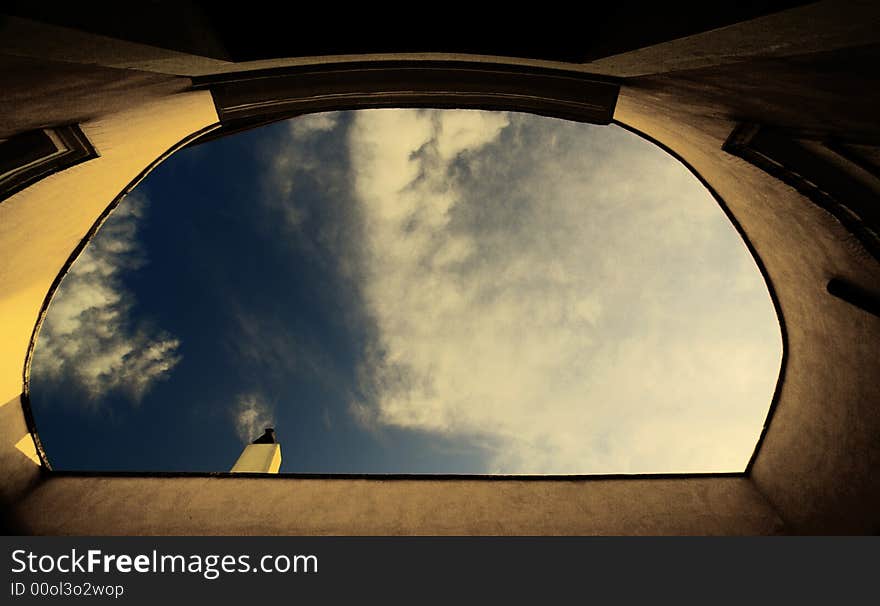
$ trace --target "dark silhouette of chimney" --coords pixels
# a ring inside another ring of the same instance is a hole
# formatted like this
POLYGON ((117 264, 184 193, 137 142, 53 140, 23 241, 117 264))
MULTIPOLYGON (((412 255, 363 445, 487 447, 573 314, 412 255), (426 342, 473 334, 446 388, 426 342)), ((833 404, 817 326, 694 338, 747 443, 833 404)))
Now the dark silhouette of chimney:
POLYGON ((265 428, 264 434, 252 442, 254 444, 272 444, 277 443, 275 432, 274 428, 265 428))

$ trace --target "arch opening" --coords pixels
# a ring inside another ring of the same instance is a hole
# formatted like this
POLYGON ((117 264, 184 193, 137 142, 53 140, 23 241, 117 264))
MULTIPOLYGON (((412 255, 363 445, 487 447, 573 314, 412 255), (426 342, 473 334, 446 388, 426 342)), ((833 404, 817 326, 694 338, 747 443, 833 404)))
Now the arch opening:
POLYGON ((602 127, 513 112, 412 109, 313 113, 180 151, 147 177, 120 205, 62 282, 38 339, 31 371, 31 400, 47 452, 58 469, 221 471, 258 426, 274 423, 285 446, 285 471, 336 473, 445 473, 578 474, 742 472, 758 440, 780 369, 780 330, 765 284, 742 241, 710 195, 684 166, 645 140, 616 126, 602 127))

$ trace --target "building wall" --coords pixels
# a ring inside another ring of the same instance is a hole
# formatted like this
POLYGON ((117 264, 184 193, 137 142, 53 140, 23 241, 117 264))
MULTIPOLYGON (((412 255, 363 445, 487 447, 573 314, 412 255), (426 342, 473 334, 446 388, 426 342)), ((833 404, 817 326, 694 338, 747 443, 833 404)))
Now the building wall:
POLYGON ((130 94, 129 107, 82 123, 82 129, 99 153, 99 157, 50 176, 0 202, 0 339, 0 465, 3 469, 0 496, 6 502, 14 501, 38 479, 38 468, 29 454, 33 453, 33 441, 21 440, 29 433, 22 412, 23 370, 33 331, 47 293, 68 259, 105 209, 146 167, 189 134, 218 121, 209 92, 197 92, 142 99, 134 92, 130 94))
POLYGON ((782 522, 746 478, 715 478, 680 480, 592 480, 568 481, 297 479, 277 477, 263 478, 137 478, 55 477, 43 483, 23 502, 25 531, 37 534, 103 534, 384 535, 571 535, 628 535, 653 534, 690 535, 767 534, 782 532, 782 522))

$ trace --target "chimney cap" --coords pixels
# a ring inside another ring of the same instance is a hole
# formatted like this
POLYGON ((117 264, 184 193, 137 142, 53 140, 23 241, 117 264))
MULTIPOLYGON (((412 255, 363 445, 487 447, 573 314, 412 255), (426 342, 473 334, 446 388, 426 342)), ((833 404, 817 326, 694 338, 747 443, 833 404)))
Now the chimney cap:
POLYGON ((277 443, 275 432, 274 428, 269 427, 265 429, 264 434, 252 442, 254 444, 272 444, 277 443))

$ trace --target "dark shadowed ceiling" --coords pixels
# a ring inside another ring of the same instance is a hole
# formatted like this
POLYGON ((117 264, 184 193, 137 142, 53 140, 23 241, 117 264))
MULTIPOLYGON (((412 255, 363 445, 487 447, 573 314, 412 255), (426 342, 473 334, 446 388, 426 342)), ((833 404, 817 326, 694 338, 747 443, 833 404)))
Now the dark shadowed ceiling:
POLYGON ((381 53, 441 52, 504 56, 581 63, 740 22, 809 3, 795 0, 768 0, 708 3, 631 1, 590 4, 587 14, 568 15, 563 11, 508 11, 486 18, 438 4, 433 10, 397 11, 393 20, 379 9, 333 11, 316 11, 313 6, 296 5, 296 13, 279 9, 277 3, 249 2, 247 11, 238 10, 232 4, 213 2, 159 0, 128 3, 10 2, 5 13, 99 34, 198 55, 237 62, 283 57, 381 53), (345 17, 348 24, 342 29, 338 20, 345 17), (350 23, 363 24, 353 29, 350 23))

